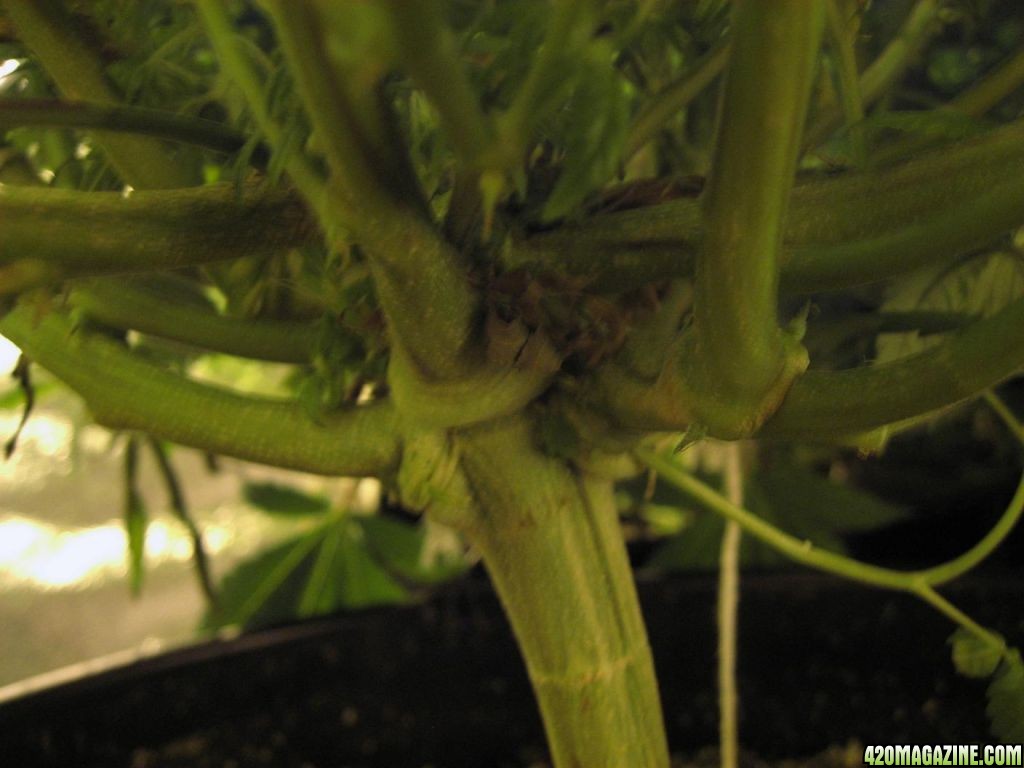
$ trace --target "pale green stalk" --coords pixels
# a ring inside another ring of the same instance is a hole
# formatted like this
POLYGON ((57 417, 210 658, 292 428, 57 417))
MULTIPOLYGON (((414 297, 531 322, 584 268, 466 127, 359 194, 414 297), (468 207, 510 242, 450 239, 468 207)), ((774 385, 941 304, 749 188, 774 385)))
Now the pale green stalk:
POLYGON ((864 111, 860 89, 855 52, 855 43, 858 25, 850 23, 850 19, 844 16, 844 8, 840 4, 840 0, 826 0, 826 19, 829 36, 837 68, 841 105, 845 122, 851 138, 855 163, 859 167, 865 166, 867 155, 866 140, 863 128, 859 125, 864 118, 864 111))
POLYGON ((331 170, 330 189, 337 191, 338 205, 322 213, 324 230, 333 231, 339 226, 347 226, 368 255, 379 298, 397 343, 402 345, 424 378, 449 379, 465 375, 480 350, 477 342, 479 298, 472 290, 461 258, 422 217, 416 201, 397 196, 401 190, 372 163, 375 142, 351 111, 345 86, 337 80, 323 47, 323 33, 315 9, 308 2, 286 3, 275 0, 267 3, 306 109, 323 144, 331 170))
MULTIPOLYGON (((716 616, 718 629, 719 738, 721 757, 721 768, 737 768, 739 764, 739 731, 737 670, 738 618, 740 573, 741 529, 735 521, 726 521, 720 550, 719 579, 716 616)), ((740 443, 734 442, 726 446, 725 481, 726 498, 735 506, 743 507, 743 482, 742 448, 740 443)))
MULTIPOLYGON (((948 147, 925 152, 894 167, 868 169, 797 184, 790 195, 784 227, 780 290, 793 294, 842 289, 895 277, 983 246, 1021 223, 1024 203, 1024 121, 1017 121, 948 147)), ((598 287, 621 291, 666 278, 693 275, 695 254, 704 235, 700 199, 685 198, 639 209, 590 217, 583 226, 569 227, 514 243, 504 261, 511 267, 528 266, 585 275, 598 287)))
MULTIPOLYGON (((866 108, 878 101, 914 61, 931 37, 940 30, 939 15, 942 4, 939 0, 918 0, 897 35, 893 38, 882 52, 860 75, 859 86, 862 107, 866 108)), ((804 142, 806 147, 813 148, 822 143, 843 121, 843 108, 836 108, 825 111, 808 130, 804 142)))
POLYGON ((622 162, 625 163, 656 135, 661 128, 683 110, 719 76, 729 60, 730 52, 729 41, 721 41, 687 72, 653 95, 634 120, 630 128, 622 155, 622 162))

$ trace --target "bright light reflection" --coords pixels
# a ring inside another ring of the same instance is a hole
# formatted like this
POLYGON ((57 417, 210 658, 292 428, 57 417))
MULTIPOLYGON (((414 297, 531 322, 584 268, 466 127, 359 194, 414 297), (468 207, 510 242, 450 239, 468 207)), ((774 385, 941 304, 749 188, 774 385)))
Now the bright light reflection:
POLYGON ((19 68, 21 62, 17 59, 7 59, 0 63, 0 79, 10 76, 19 68))
MULTIPOLYGON (((65 530, 51 524, 19 516, 10 516, 0 520, 0 589, 11 586, 26 586, 48 589, 85 589, 105 579, 123 579, 126 573, 128 552, 125 531, 120 521, 110 521, 94 527, 65 530)), ((146 565, 151 568, 165 562, 187 562, 191 557, 192 550, 191 541, 180 525, 157 520, 148 527, 146 541, 146 565)), ((207 552, 215 555, 232 541, 231 531, 219 526, 210 526, 203 532, 207 552)))
POLYGON ((0 335, 0 372, 8 372, 13 370, 20 354, 20 350, 15 344, 4 337, 0 335))
MULTIPOLYGON (((34 412, 19 436, 17 448, 11 458, 5 461, 0 460, 0 479, 23 490, 34 487, 55 474, 67 474, 71 468, 71 444, 73 429, 71 421, 57 412, 34 412)), ((0 437, 5 439, 14 434, 21 419, 21 410, 0 411, 0 437)))

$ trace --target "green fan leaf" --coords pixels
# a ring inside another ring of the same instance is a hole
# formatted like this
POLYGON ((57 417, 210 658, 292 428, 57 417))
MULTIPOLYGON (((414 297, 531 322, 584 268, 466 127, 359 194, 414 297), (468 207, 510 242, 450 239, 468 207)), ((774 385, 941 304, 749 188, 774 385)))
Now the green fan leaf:
POLYGON ((952 646, 952 658, 956 669, 962 675, 973 678, 983 678, 988 677, 996 671, 1002 657, 1004 646, 1000 645, 995 645, 960 627, 954 632, 949 641, 952 646))
POLYGON ((349 608, 356 608, 403 602, 408 598, 408 592, 377 561, 367 547, 360 524, 351 520, 345 534, 341 539, 333 570, 337 592, 337 604, 349 608))
MULTIPOLYGON (((847 550, 842 535, 865 532, 906 520, 907 510, 854 487, 831 482, 814 471, 787 463, 779 463, 751 474, 745 481, 746 507, 766 521, 821 548, 840 553, 847 550)), ((696 515, 693 522, 659 548, 650 563, 653 567, 675 569, 710 569, 716 567, 718 560, 718 547, 725 524, 717 515, 701 512, 696 515)), ((756 541, 745 539, 741 553, 741 565, 764 567, 777 566, 787 562, 783 556, 756 541)), ((680 494, 672 495, 672 489, 658 486, 652 502, 685 510, 692 505, 680 494)))
POLYGON ((565 160, 560 176, 542 211, 542 219, 549 222, 565 216, 584 200, 586 196, 608 181, 615 173, 626 137, 629 115, 629 100, 627 86, 613 65, 612 51, 606 44, 593 44, 580 71, 578 83, 559 121, 561 138, 565 151, 565 160))
POLYGON ((413 524, 378 516, 353 518, 362 529, 367 549, 385 569, 409 581, 421 584, 436 584, 448 581, 464 573, 468 566, 461 543, 457 542, 454 547, 435 545, 437 539, 450 532, 446 529, 431 531, 426 522, 413 524))
POLYGON ((319 527, 312 531, 304 533, 276 545, 239 564, 224 577, 220 589, 220 604, 217 614, 208 613, 204 621, 204 626, 212 628, 228 625, 257 626, 280 622, 295 616, 298 598, 312 568, 313 558, 325 535, 325 528, 319 527))
POLYGON ((408 592, 377 560, 368 548, 363 526, 358 518, 344 517, 337 519, 332 516, 330 520, 269 549, 241 563, 223 579, 220 594, 220 606, 217 614, 209 613, 203 623, 207 628, 227 625, 260 626, 347 609, 400 602, 408 600, 408 592))
POLYGON ((243 488, 244 499, 250 504, 272 514, 289 516, 298 515, 313 515, 326 513, 330 508, 330 502, 326 497, 306 494, 290 487, 272 483, 246 483, 243 488))
POLYGON ((138 595, 141 591, 144 575, 145 542, 148 525, 148 517, 145 507, 137 493, 132 493, 125 511, 125 525, 128 547, 128 565, 130 586, 133 595, 138 595))
MULTIPOLYGON (((1017 253, 1009 251, 998 251, 951 265, 941 264, 915 273, 892 284, 885 302, 881 308, 881 312, 895 312, 925 310, 988 317, 1024 295, 1024 259, 1017 253)), ((921 351, 939 339, 939 334, 923 336, 917 332, 880 335, 876 343, 876 362, 880 363, 895 360, 921 351)))
POLYGON ((148 513, 137 485, 137 460, 138 448, 134 435, 129 440, 125 450, 124 469, 125 502, 123 518, 127 541, 129 585, 132 593, 135 597, 141 592, 144 576, 145 552, 145 542, 149 521, 148 513))
POLYGON ((991 722, 991 732, 1004 743, 1024 743, 1024 666, 1019 651, 1014 650, 1001 663, 988 690, 988 703, 987 712, 991 722))
POLYGON ((833 482, 811 469, 788 463, 780 463, 757 472, 756 481, 766 499, 776 511, 776 516, 817 542, 816 533, 845 534, 866 532, 906 520, 909 514, 906 508, 887 502, 872 494, 850 485, 833 482))

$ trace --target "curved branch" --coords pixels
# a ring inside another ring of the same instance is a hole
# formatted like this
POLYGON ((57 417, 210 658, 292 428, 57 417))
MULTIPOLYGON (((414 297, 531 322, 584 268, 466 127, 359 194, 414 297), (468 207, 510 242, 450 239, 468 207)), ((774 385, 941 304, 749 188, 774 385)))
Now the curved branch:
POLYGON ((395 411, 386 401, 325 415, 317 424, 300 407, 290 402, 244 396, 214 386, 202 385, 166 371, 136 356, 112 338, 77 330, 66 317, 53 313, 34 323, 29 310, 16 309, 0 320, 0 331, 32 358, 83 397, 97 422, 110 428, 139 430, 176 443, 260 463, 328 475, 380 475, 396 468, 400 450, 395 411))
MULTIPOLYGON (((1024 368, 1024 299, 1019 299, 991 317, 971 324, 963 330, 921 353, 888 363, 835 372, 811 370, 798 377, 778 409, 755 435, 759 438, 832 442, 946 408, 975 397, 1024 368)), ((683 345, 678 339, 659 374, 647 378, 616 364, 604 366, 582 395, 595 407, 610 415, 619 426, 632 430, 684 431, 699 421, 695 400, 680 372, 683 345)), ((709 436, 731 438, 712 428, 709 436)))
POLYGON ((89 317, 110 326, 126 330, 133 330, 217 352, 271 362, 309 363, 313 356, 317 335, 315 327, 309 323, 231 317, 218 314, 209 308, 171 298, 159 286, 124 280, 118 281, 91 281, 74 289, 69 297, 72 306, 85 311, 89 317))
MULTIPOLYGON (((115 192, 86 192, 49 188, 0 186, 0 266, 37 266, 44 279, 159 270, 249 256, 271 255, 311 241, 316 234, 302 203, 291 193, 251 183, 239 190, 230 183, 189 189, 140 192, 125 196, 115 192)), ((8 274, 0 284, 0 295, 32 286, 32 279, 21 285, 8 274)))
POLYGON ((836 372, 809 371, 796 381, 778 411, 764 426, 758 436, 791 439, 833 439, 838 435, 864 432, 951 406, 974 397, 1018 372, 1024 365, 1024 299, 1019 299, 991 317, 976 322, 947 340, 918 354, 893 362, 836 372))
POLYGON ((1020 481, 1013 497, 997 524, 977 545, 963 555, 940 565, 920 570, 897 570, 865 563, 813 546, 812 542, 800 539, 779 529, 751 512, 735 504, 712 488, 686 472, 673 460, 648 449, 639 449, 635 455, 642 464, 657 472, 659 476, 706 508, 739 525, 747 533, 797 563, 869 585, 908 592, 922 596, 933 588, 961 576, 982 561, 1005 539, 1024 511, 1024 475, 1020 481))
MULTIPOLYGON (((234 153, 243 148, 247 139, 221 123, 202 118, 185 116, 162 110, 122 105, 52 99, 0 100, 0 130, 24 126, 82 129, 93 129, 146 136, 193 145, 225 153, 234 153)), ((260 167, 266 164, 266 148, 257 148, 252 158, 260 167)))

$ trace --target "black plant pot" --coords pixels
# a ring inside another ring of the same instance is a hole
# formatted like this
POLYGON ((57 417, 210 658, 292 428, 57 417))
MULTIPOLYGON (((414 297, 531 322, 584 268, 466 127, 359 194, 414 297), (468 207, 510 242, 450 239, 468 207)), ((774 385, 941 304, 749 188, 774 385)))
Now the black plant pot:
MULTIPOLYGON (((388 768, 523 766, 545 759, 543 734, 522 664, 498 604, 485 582, 468 581, 419 606, 374 610, 259 632, 156 657, 0 704, 0 751, 4 765, 124 768, 179 766, 326 768, 384 766, 388 768)), ((952 630, 944 618, 913 599, 807 575, 764 575, 745 578, 741 610, 740 674, 743 744, 766 757, 809 755, 855 738, 863 743, 953 743, 990 741, 985 714, 985 683, 956 677, 945 640, 952 630)), ((657 664, 672 751, 689 752, 716 741, 714 606, 714 583, 709 578, 676 578, 641 583, 641 594, 657 664)), ((1019 579, 970 579, 945 591, 956 603, 1018 644, 1024 631, 1024 583, 1019 579)))

